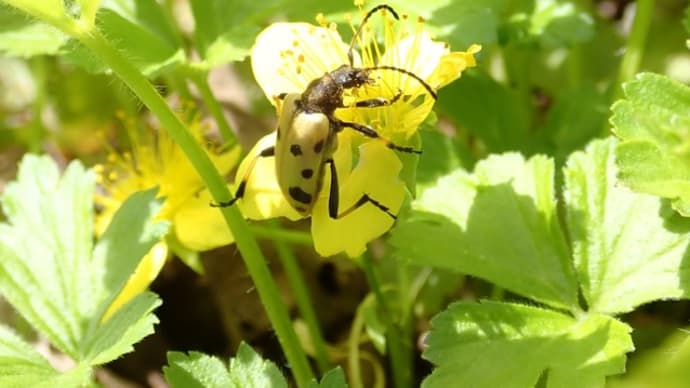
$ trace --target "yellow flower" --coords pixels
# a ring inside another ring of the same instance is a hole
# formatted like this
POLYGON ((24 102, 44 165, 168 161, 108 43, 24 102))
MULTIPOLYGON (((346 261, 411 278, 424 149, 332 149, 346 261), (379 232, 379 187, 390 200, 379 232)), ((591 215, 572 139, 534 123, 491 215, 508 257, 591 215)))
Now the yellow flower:
MULTIPOLYGON (((100 187, 96 195, 95 201, 100 210, 95 223, 96 235, 102 235, 113 215, 128 196, 137 191, 158 187, 158 196, 165 199, 157 218, 171 221, 172 227, 165 241, 155 245, 143 259, 123 290, 109 309, 106 318, 122 305, 147 288, 160 271, 170 249, 180 249, 186 251, 202 251, 229 244, 234 241, 219 211, 209 206, 211 199, 202 181, 182 151, 164 131, 152 131, 141 135, 133 130, 130 136, 132 152, 119 154, 114 152, 109 155, 107 164, 95 166, 100 187)), ((226 174, 236 165, 239 158, 239 147, 222 153, 209 148, 209 156, 221 173, 226 174)), ((189 128, 198 141, 204 142, 201 125, 197 121, 189 128)), ((195 265, 187 261, 187 265, 195 265)), ((200 266, 193 269, 201 270, 200 266)))
MULTIPOLYGON (((280 110, 278 95, 285 93, 303 93, 310 82, 348 62, 349 45, 340 37, 334 24, 328 24, 323 16, 318 15, 319 26, 303 23, 275 23, 260 33, 252 50, 252 67, 257 82, 271 102, 280 110)), ((473 45, 465 52, 451 52, 446 43, 434 41, 424 30, 424 20, 416 19, 413 30, 408 30, 409 17, 405 15, 396 21, 388 10, 383 10, 370 18, 358 37, 353 54, 353 66, 361 68, 392 66, 414 73, 435 90, 458 78, 465 69, 476 65, 474 55, 481 47, 473 45), (377 38, 383 31, 382 44, 377 38)), ((402 72, 380 69, 371 72, 372 84, 346 90, 343 97, 346 106, 356 101, 382 97, 390 100, 399 94, 400 98, 393 104, 375 108, 340 108, 335 111, 336 118, 371 126, 381 137, 407 147, 412 136, 431 111, 435 100, 418 80, 402 72)), ((348 209, 365 193, 397 214, 404 200, 405 186, 398 176, 401 169, 399 156, 381 141, 367 138, 347 127, 338 133, 338 147, 333 156, 336 166, 340 191, 340 211, 348 209)), ((323 256, 344 252, 353 258, 363 253, 368 242, 382 235, 393 225, 393 218, 369 203, 338 220, 330 219, 328 212, 328 191, 330 184, 330 173, 324 170, 324 186, 312 210, 312 233, 316 250, 323 256)), ((285 202, 276 181, 274 158, 259 158, 255 169, 250 174, 244 199, 239 203, 246 217, 257 219, 284 216, 295 220, 301 216, 285 202)), ((263 149, 276 143, 273 133, 261 140, 248 155, 238 171, 236 184, 244 177, 251 160, 263 149)))

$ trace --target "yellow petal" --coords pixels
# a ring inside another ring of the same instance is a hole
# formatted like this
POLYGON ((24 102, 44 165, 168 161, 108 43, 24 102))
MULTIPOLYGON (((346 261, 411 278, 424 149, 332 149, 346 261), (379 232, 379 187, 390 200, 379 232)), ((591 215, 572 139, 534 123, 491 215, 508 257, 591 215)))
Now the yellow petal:
POLYGON ((220 211, 216 208, 210 206, 213 200, 209 192, 205 189, 196 195, 188 198, 185 202, 181 204, 174 216, 175 233, 178 240, 183 246, 191 250, 198 251, 204 251, 227 245, 233 243, 234 239, 220 211))
POLYGON ((125 285, 123 289, 106 311, 102 320, 105 321, 111 317, 117 310, 147 288, 159 273, 163 266, 167 257, 167 245, 163 242, 157 242, 151 249, 142 259, 138 266, 125 285))
MULTIPOLYGON (((439 64, 443 56, 449 52, 447 43, 433 41, 430 35, 424 32, 420 32, 406 37, 387 49, 380 59, 381 64, 399 67, 409 71, 420 77, 421 79, 426 80, 432 75, 439 64)), ((384 80, 388 79, 388 82, 394 85, 400 85, 404 94, 417 95, 425 92, 419 82, 406 75, 391 71, 387 71, 384 76, 384 80)), ((431 87, 437 87, 432 84, 431 87)))
POLYGON ((443 56, 438 67, 430 79, 429 81, 440 88, 459 78, 462 72, 468 68, 476 66, 476 61, 473 55, 481 50, 481 45, 471 45, 466 52, 452 52, 443 56))
MULTIPOLYGON (((404 200, 405 186, 398 176, 402 165, 397 156, 381 142, 372 141, 362 144, 359 148, 360 155, 358 163, 349 175, 344 178, 339 177, 340 199, 339 209, 341 213, 359 200, 364 193, 389 208, 391 213, 397 214, 404 200)), ((371 204, 366 204, 345 217, 335 220, 329 217, 327 195, 322 195, 315 205, 312 217, 312 233, 316 251, 323 256, 329 256, 342 252, 351 257, 357 257, 365 251, 367 243, 383 234, 391 228, 394 222, 393 218, 371 204)), ((327 194, 327 187, 323 190, 327 194)))
POLYGON ((303 92, 311 80, 318 78, 347 62, 347 54, 348 45, 343 42, 337 31, 304 23, 274 23, 261 32, 257 37, 251 56, 252 69, 256 80, 270 101, 275 102, 274 97, 282 93, 303 92))
POLYGON ((259 140, 242 162, 238 169, 235 182, 236 188, 245 176, 253 160, 256 159, 256 163, 248 176, 244 197, 236 203, 246 218, 260 220, 278 217, 285 217, 291 220, 297 220, 303 218, 297 211, 293 209, 285 199, 277 183, 274 157, 256 157, 261 151, 271 146, 275 145, 276 133, 274 132, 259 140))

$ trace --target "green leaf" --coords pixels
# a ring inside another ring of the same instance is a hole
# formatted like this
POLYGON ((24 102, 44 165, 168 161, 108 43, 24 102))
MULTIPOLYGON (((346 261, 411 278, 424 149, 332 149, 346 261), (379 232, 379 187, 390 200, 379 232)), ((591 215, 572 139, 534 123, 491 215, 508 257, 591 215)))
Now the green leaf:
POLYGON ((190 352, 186 354, 179 352, 169 352, 167 357, 168 361, 168 365, 163 368, 165 378, 172 388, 193 388, 234 387, 233 383, 230 378, 226 365, 219 359, 199 352, 190 352))
POLYGON ((537 0, 532 14, 530 18, 529 34, 538 38, 542 43, 546 47, 554 48, 559 47, 568 47, 578 43, 584 42, 592 38, 594 34, 594 21, 590 15, 580 10, 571 2, 563 2, 556 0, 537 0))
POLYGON ((634 80, 624 85, 625 99, 615 103, 612 108, 614 114, 611 119, 615 134, 622 140, 616 151, 616 160, 619 170, 619 178, 633 190, 656 195, 671 199, 674 209, 686 216, 690 216, 690 138, 686 130, 690 127, 690 87, 663 76, 649 73, 642 73, 634 80))
POLYGON ((35 17, 51 23, 55 21, 63 21, 66 17, 64 5, 64 0, 43 0, 39 1, 31 0, 3 0, 3 2, 23 11, 35 17))
POLYGON ((93 252, 94 267, 103 271, 95 274, 94 282, 100 286, 102 294, 97 300, 99 304, 99 311, 102 315, 122 289, 134 271, 144 255, 165 235, 169 226, 169 222, 152 221, 161 208, 161 201, 156 199, 157 188, 135 193, 127 198, 115 214, 103 235, 99 240, 93 252))
POLYGON ((501 41, 505 44, 514 42, 531 45, 535 42, 545 48, 552 48, 569 47, 590 40, 594 35, 594 20, 589 14, 581 10, 571 2, 564 2, 556 0, 524 0, 511 3, 510 13, 506 13, 501 28, 501 41))
MULTIPOLYGON (((152 331, 152 326, 156 319, 150 312, 160 302, 150 294, 143 294, 128 304, 107 321, 102 323, 103 314, 145 254, 165 233, 168 224, 151 221, 160 207, 160 200, 155 200, 155 189, 135 194, 126 201, 115 215, 105 234, 93 250, 93 203, 94 175, 76 162, 71 163, 61 178, 57 167, 51 158, 26 155, 20 166, 17 181, 9 183, 2 198, 3 209, 10 223, 0 223, 0 288, 4 296, 33 327, 47 337, 51 343, 79 363, 86 360, 96 363, 108 361, 131 349, 131 344, 152 331)), ((76 373, 74 378, 79 379, 80 373, 76 373)))
POLYGON ((671 210, 664 201, 654 196, 632 192, 617 182, 614 155, 616 141, 610 139, 596 141, 589 145, 584 152, 577 152, 570 157, 564 172, 567 189, 564 196, 567 210, 567 224, 573 247, 575 264, 582 287, 583 294, 589 305, 589 311, 611 314, 616 314, 631 311, 638 305, 659 299, 690 297, 690 255, 687 250, 690 239, 690 220, 680 216, 671 210))
POLYGON ((229 370, 220 359, 197 352, 191 352, 187 355, 179 352, 168 352, 168 366, 163 368, 164 375, 171 387, 190 388, 198 387, 211 388, 215 387, 222 388, 232 387, 236 388, 287 387, 287 383, 275 365, 269 361, 264 360, 248 345, 241 343, 236 356, 231 360, 229 370))
POLYGON ((22 385, 26 386, 38 383, 54 377, 59 374, 40 353, 20 338, 9 328, 0 324, 0 386, 7 387, 18 387, 22 385))
MULTIPOLYGON (((181 42, 175 31, 174 27, 159 4, 154 0, 103 0, 102 4, 97 13, 97 25, 103 34, 109 41, 122 51, 125 56, 142 72, 149 77, 155 77, 185 62, 185 56, 181 46, 181 42)), ((68 59, 92 72, 105 72, 108 68, 86 48, 75 42, 68 47, 67 52, 68 59)))
POLYGON ((0 223, 0 289, 5 297, 31 325, 46 336, 54 346, 76 359, 79 352, 78 342, 83 334, 81 311, 89 308, 88 297, 88 267, 92 246, 92 201, 94 182, 93 172, 86 171, 78 161, 71 163, 61 179, 56 165, 50 158, 26 155, 20 164, 17 181, 9 183, 2 198, 3 209, 10 224, 0 223), (81 305, 86 300, 87 306, 81 305))
POLYGON ((212 68, 228 62, 243 60, 248 54, 259 31, 257 20, 268 9, 280 1, 258 2, 209 0, 191 0, 191 6, 195 21, 195 36, 196 46, 203 60, 201 66, 205 68, 212 68))
POLYGON ((92 365, 104 364, 115 359, 124 354, 133 351, 132 345, 154 332, 153 327, 159 321, 152 312, 161 302, 156 295, 149 292, 143 292, 119 309, 84 340, 85 346, 85 359, 89 360, 92 365))
POLYGON ((421 190, 433 184, 437 179, 458 168, 469 166, 473 161, 468 150, 465 149, 452 138, 436 130, 423 130, 418 132, 422 138, 423 152, 419 159, 419 164, 416 173, 416 185, 421 186, 421 190))
POLYGON ((489 152, 500 152, 510 150, 526 150, 526 145, 531 144, 527 139, 534 135, 529 133, 530 123, 530 112, 529 107, 520 97, 518 93, 503 86, 484 73, 477 71, 471 71, 463 74, 461 79, 443 88, 440 92, 437 106, 460 126, 484 142, 489 152))
POLYGON ((608 100, 605 95, 597 90, 595 86, 590 84, 560 93, 557 100, 549 112, 544 130, 551 140, 558 161, 562 161, 568 155, 575 150, 582 149, 591 139, 596 137, 600 134, 602 127, 609 114, 608 100))
POLYGON ((438 366, 424 381, 422 386, 426 388, 458 386, 487 387, 533 387, 543 378, 549 387, 584 387, 603 386, 606 376, 623 372, 625 365, 625 353, 633 350, 629 326, 610 317, 594 314, 575 318, 553 311, 522 305, 493 302, 477 303, 455 303, 432 320, 432 329, 426 340, 427 348, 422 356, 438 366))
POLYGON ((276 388, 287 387, 285 379, 278 369, 272 362, 263 359, 247 344, 241 343, 239 347, 236 355, 230 362, 230 374, 235 386, 239 388, 250 387, 272 387, 276 388))
POLYGON ((414 1, 400 1, 401 5, 399 9, 405 13, 414 15, 418 14, 426 18, 430 31, 444 40, 448 40, 453 50, 464 50, 472 44, 488 45, 498 41, 498 31, 499 17, 504 10, 506 1, 502 0, 457 0, 455 1, 422 2, 414 1))
POLYGON ((421 265, 450 269, 483 278, 514 292, 557 307, 577 310, 577 285, 568 250, 559 225, 553 188, 553 162, 541 156, 534 157, 526 161, 517 153, 491 157, 477 164, 473 175, 460 169, 438 180, 436 186, 428 189, 413 204, 414 213, 392 231, 390 242, 397 250, 400 257, 421 265))
POLYGON ((320 382, 312 381, 308 386, 308 388, 344 388, 348 387, 343 370, 340 366, 338 366, 330 370, 324 374, 320 382))
POLYGON ((68 37, 56 28, 52 26, 34 19, 19 11, 11 8, 0 5, 0 52, 8 56, 15 56, 28 58, 37 55, 55 55, 67 41, 68 37))

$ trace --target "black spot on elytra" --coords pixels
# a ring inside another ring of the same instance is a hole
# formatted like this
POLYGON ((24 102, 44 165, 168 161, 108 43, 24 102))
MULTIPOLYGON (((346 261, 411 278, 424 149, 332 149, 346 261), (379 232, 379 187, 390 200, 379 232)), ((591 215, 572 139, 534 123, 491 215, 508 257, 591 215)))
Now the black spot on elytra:
POLYGON ((310 204, 312 200, 312 196, 308 193, 307 193, 300 188, 298 187, 290 187, 289 190, 289 194, 293 200, 305 204, 310 204))
POLYGON ((301 172, 302 177, 306 179, 308 179, 312 177, 314 171, 311 169, 303 169, 301 172))
POLYGON ((300 146, 298 144, 294 144, 290 146, 290 151, 294 156, 298 156, 302 155, 302 151, 300 146))
POLYGON ((324 145, 324 141, 323 139, 319 141, 314 145, 314 152, 318 154, 319 153, 322 151, 324 145))

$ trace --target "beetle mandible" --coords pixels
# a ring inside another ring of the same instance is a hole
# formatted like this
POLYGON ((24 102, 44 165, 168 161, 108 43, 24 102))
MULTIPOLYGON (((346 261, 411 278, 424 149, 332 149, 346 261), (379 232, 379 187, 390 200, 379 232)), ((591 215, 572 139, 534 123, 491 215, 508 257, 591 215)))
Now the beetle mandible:
POLYGON ((422 153, 414 148, 396 144, 382 137, 368 125, 341 120, 334 116, 337 108, 375 108, 393 104, 401 98, 401 90, 391 99, 380 97, 358 101, 348 107, 343 103, 344 91, 376 83, 371 76, 371 71, 382 70, 399 72, 417 80, 435 100, 437 94, 427 83, 414 73, 394 66, 378 66, 359 68, 354 66, 353 48, 356 40, 370 16, 381 10, 389 11, 397 21, 398 16, 391 6, 383 4, 371 9, 365 16, 352 38, 347 55, 349 62, 311 81, 303 93, 284 93, 278 96, 283 102, 278 121, 276 144, 264 149, 255 155, 237 188, 233 199, 213 205, 222 207, 230 206, 243 197, 249 176, 258 158, 274 156, 277 181, 283 195, 290 205, 302 215, 309 215, 322 188, 325 166, 329 165, 331 180, 328 207, 330 217, 334 219, 342 218, 369 202, 395 220, 396 215, 390 212, 389 208, 365 193, 351 207, 339 212, 339 188, 335 164, 332 156, 337 148, 337 134, 345 128, 350 128, 368 137, 382 141, 391 149, 408 153, 422 153))

